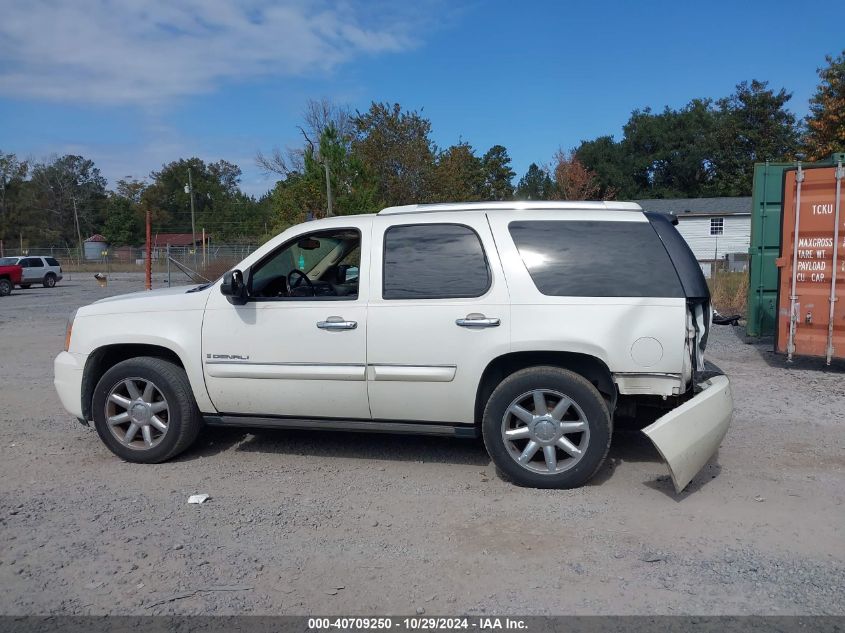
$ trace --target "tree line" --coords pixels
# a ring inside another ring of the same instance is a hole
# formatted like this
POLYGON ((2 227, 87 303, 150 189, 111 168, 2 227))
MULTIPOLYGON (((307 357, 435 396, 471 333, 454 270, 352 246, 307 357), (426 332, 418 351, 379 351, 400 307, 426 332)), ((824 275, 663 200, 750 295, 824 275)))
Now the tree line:
POLYGON ((268 195, 257 199, 240 190, 241 168, 224 160, 208 163, 198 158, 180 159, 162 166, 160 170, 152 172, 148 181, 127 178, 118 180, 111 191, 93 160, 78 155, 67 155, 31 163, 0 150, 0 237, 6 249, 56 247, 77 250, 80 242, 95 233, 101 233, 111 245, 139 245, 145 241, 145 212, 150 210, 154 231, 162 233, 192 233, 189 180, 192 184, 195 210, 195 226, 198 234, 203 228, 220 241, 253 241, 270 230, 273 216, 268 195))
POLYGON ((786 108, 793 95, 757 80, 739 83, 732 94, 721 98, 696 98, 681 108, 635 109, 622 129, 622 137, 602 136, 559 151, 547 162, 532 163, 517 182, 507 149, 499 143, 481 152, 463 140, 441 149, 432 141, 432 123, 419 111, 403 109, 399 104, 373 102, 366 111, 354 111, 326 100, 307 102, 299 129, 301 145, 256 156, 259 167, 278 178, 274 188, 258 198, 241 191, 241 167, 226 161, 206 162, 196 157, 168 162, 146 180, 119 179, 111 190, 91 159, 71 154, 34 163, 0 151, 0 236, 6 247, 76 246, 91 233, 101 232, 112 245, 141 244, 144 240, 143 214, 149 209, 156 232, 191 233, 191 193, 187 182, 192 182, 197 231, 204 227, 218 241, 239 242, 260 240, 296 222, 326 215, 331 194, 333 214, 372 212, 385 206, 442 201, 589 199, 734 196, 750 194, 753 163, 763 161, 819 160, 845 148, 845 51, 818 70, 819 84, 809 103, 809 115, 800 121, 786 108))

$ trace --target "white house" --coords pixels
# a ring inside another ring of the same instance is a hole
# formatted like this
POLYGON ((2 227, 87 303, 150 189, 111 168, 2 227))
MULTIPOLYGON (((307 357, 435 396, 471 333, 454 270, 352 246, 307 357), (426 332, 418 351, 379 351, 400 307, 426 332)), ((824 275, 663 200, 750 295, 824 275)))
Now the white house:
POLYGON ((716 197, 714 198, 662 199, 635 200, 647 212, 669 213, 676 216, 678 220, 677 228, 690 246, 706 275, 710 274, 713 262, 717 260, 729 261, 731 270, 745 270, 750 242, 752 197, 716 197))

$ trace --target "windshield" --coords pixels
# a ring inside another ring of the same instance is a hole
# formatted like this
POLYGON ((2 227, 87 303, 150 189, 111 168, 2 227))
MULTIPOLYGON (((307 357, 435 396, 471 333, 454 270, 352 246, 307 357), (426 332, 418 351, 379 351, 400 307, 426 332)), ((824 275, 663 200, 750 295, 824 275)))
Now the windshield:
POLYGON ((0 266, 4 266, 15 265, 18 263, 19 258, 15 257, 3 257, 5 258, 0 258, 0 266))

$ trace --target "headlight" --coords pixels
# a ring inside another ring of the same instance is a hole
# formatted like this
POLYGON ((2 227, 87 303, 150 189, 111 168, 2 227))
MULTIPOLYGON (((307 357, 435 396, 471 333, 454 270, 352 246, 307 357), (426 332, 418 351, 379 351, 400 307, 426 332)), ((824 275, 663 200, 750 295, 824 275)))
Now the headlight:
POLYGON ((73 326, 76 314, 75 310, 69 317, 67 321, 66 328, 66 334, 64 347, 64 351, 69 351, 71 340, 73 326))

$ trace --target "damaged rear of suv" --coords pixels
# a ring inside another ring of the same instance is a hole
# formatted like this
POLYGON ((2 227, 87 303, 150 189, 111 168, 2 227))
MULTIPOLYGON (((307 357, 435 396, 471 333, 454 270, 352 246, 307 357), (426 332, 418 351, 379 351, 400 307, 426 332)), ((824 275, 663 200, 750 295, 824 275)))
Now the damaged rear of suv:
POLYGON ((379 214, 326 218, 294 226, 260 248, 216 282, 184 291, 176 288, 108 299, 80 309, 69 327, 67 349, 55 360, 56 386, 65 408, 85 422, 92 421, 105 445, 126 461, 163 462, 189 447, 203 423, 212 425, 480 436, 499 471, 520 485, 565 489, 585 484, 597 471, 608 453, 615 417, 643 406, 664 413, 644 430, 668 464, 676 489, 681 491, 716 451, 729 425, 733 405, 727 378, 705 368, 704 355, 712 314, 707 284, 691 251, 666 216, 643 213, 637 204, 621 202, 493 202, 416 205, 383 209, 379 214))
MULTIPOLYGON (((573 377, 556 389, 529 390, 536 401, 532 410, 528 393, 510 389, 511 403, 493 402, 487 437, 494 438, 492 427, 501 423, 503 441, 488 440, 491 453, 505 448, 512 458, 504 470, 513 478, 544 487, 562 447, 569 460, 586 459, 585 469, 598 468, 604 457, 594 444, 608 445, 615 415, 635 415, 639 407, 666 412, 644 430, 667 463, 677 491, 682 490, 716 451, 728 428, 733 407, 728 379, 705 367, 704 354, 711 321, 710 293, 702 272, 690 249, 666 215, 639 212, 633 204, 634 213, 589 213, 550 217, 549 212, 527 212, 508 218, 490 215, 502 259, 517 262, 508 278, 511 297, 512 348, 537 359, 533 350, 553 348, 562 351, 548 355, 550 364, 564 364, 592 384, 579 399, 570 397, 579 390, 573 377), (560 410, 566 410, 561 427, 576 429, 569 422, 591 420, 590 428, 579 434, 550 434, 551 425, 557 425, 560 410), (590 414, 578 402, 591 406, 589 391, 598 392, 609 415, 596 405, 590 414), (545 402, 550 414, 538 416, 545 402), (531 456, 542 452, 542 460, 531 456)), ((615 203, 614 208, 628 209, 627 203, 615 203)))

